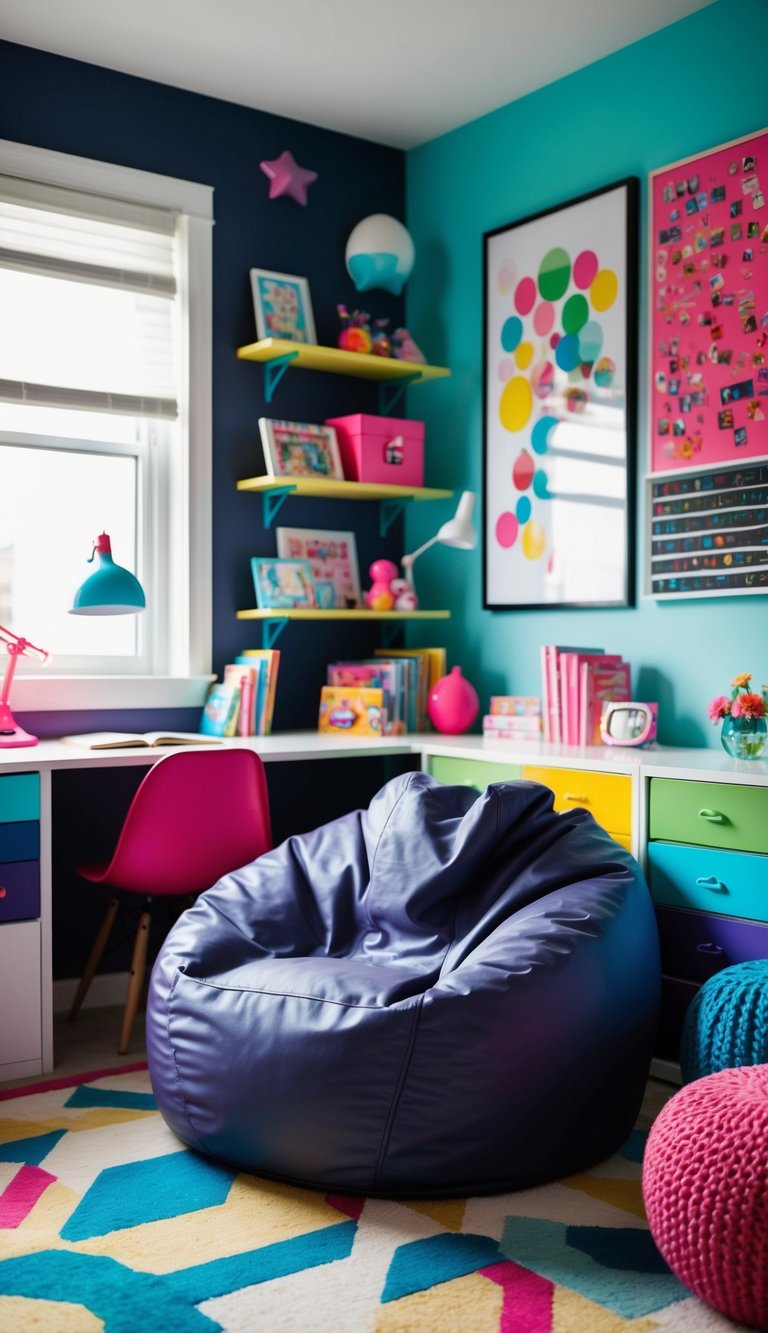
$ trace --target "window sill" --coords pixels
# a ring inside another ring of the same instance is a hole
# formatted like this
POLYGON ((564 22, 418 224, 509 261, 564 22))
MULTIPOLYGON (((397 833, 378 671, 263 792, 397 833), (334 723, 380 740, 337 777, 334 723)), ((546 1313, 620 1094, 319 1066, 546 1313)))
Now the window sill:
POLYGON ((89 710, 165 709, 203 706, 214 674, 188 677, 72 676, 54 676, 47 674, 34 677, 17 675, 13 682, 10 701, 14 712, 78 711, 89 710))

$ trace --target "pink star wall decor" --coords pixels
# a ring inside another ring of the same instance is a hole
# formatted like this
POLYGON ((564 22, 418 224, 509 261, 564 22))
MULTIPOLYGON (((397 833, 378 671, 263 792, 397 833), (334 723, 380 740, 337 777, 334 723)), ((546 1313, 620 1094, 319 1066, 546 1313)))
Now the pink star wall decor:
POLYGON ((288 195, 301 205, 307 205, 307 188, 317 180, 319 173, 299 167, 290 151, 285 151, 275 160, 265 160, 260 163, 260 167, 270 180, 269 197, 271 199, 284 195, 288 195))

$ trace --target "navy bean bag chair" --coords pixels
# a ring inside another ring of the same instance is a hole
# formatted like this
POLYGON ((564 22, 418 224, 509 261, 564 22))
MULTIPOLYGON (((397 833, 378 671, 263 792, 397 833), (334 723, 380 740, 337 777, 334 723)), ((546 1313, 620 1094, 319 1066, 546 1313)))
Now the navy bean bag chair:
POLYGON ((149 1069, 162 1114, 179 1138, 205 1154, 268 1177, 329 1191, 412 1197, 486 1193, 525 1187, 584 1168, 616 1151, 632 1129, 642 1100, 655 1031, 660 985, 658 938, 650 897, 636 861, 581 809, 556 815, 549 788, 525 781, 493 784, 481 795, 412 771, 385 784, 368 807, 295 837, 219 881, 181 916, 165 941, 152 973, 147 1019, 149 1069))

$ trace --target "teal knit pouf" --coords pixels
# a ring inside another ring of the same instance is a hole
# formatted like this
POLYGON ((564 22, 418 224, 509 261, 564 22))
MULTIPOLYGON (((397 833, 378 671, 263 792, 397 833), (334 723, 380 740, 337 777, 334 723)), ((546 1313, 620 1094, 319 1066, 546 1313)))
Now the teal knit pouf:
POLYGON ((682 1032, 680 1057, 682 1080, 686 1083, 726 1068, 768 1063, 768 960, 755 960, 732 965, 708 979, 700 988, 687 1010, 682 1032))

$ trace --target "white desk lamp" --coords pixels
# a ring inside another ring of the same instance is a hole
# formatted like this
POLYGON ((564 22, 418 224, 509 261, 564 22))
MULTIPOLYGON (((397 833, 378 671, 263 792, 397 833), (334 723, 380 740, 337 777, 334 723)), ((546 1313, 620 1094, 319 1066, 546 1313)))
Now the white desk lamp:
POLYGON ((413 588, 413 566, 417 558, 435 543, 441 543, 457 549, 470 550, 476 546, 477 534, 472 521, 472 514, 476 498, 475 492, 464 491, 461 496, 454 517, 443 524, 436 534, 415 551, 402 557, 401 564, 406 578, 413 588))

